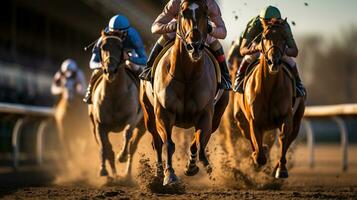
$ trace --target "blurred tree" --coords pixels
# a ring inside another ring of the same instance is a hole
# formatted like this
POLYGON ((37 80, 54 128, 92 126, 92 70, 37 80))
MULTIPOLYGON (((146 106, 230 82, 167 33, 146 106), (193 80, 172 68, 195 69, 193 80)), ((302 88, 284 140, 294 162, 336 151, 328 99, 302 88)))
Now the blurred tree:
POLYGON ((329 42, 325 39, 318 36, 308 36, 299 41, 300 51, 298 61, 308 92, 308 104, 321 105, 326 104, 349 103, 357 103, 357 46, 355 45, 357 40, 357 26, 343 31, 339 38, 335 38, 329 42))

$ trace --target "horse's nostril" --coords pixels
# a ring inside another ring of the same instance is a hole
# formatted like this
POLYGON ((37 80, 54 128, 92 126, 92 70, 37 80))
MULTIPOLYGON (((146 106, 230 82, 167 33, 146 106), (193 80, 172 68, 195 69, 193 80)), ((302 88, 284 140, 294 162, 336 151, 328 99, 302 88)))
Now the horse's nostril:
POLYGON ((104 69, 104 73, 107 74, 108 73, 107 69, 104 69))
POLYGON ((269 58, 268 63, 268 65, 272 65, 273 63, 269 58))
POLYGON ((192 45, 191 43, 187 45, 187 49, 189 52, 194 50, 194 48, 193 43, 192 45))

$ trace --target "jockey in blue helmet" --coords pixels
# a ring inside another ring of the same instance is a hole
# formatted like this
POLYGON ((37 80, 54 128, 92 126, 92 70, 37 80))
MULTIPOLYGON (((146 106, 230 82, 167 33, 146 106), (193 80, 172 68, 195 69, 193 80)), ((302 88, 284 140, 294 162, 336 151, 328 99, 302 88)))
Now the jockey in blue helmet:
MULTIPOLYGON (((123 46, 126 51, 130 51, 130 53, 124 53, 124 58, 129 66, 136 74, 140 74, 147 61, 147 58, 143 43, 139 34, 137 30, 130 26, 129 20, 125 16, 121 15, 114 15, 110 20, 108 26, 103 30, 107 33, 110 33, 123 39, 123 46)), ((87 92, 83 101, 89 104, 91 103, 91 97, 92 89, 93 85, 96 81, 102 74, 101 66, 100 47, 102 40, 103 39, 99 38, 92 51, 92 56, 90 62, 90 68, 94 70, 88 85, 87 92)))

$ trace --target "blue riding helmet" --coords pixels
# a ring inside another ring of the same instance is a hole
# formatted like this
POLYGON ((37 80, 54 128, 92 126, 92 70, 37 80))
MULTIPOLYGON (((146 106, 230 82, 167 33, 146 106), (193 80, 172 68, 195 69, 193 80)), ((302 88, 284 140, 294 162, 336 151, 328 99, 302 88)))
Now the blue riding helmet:
POLYGON ((72 59, 67 59, 64 61, 63 62, 61 66, 61 70, 63 73, 68 72, 73 72, 77 71, 78 68, 76 62, 72 59))
POLYGON ((110 20, 108 25, 109 31, 120 31, 127 30, 130 26, 129 20, 125 16, 121 15, 114 15, 110 20))

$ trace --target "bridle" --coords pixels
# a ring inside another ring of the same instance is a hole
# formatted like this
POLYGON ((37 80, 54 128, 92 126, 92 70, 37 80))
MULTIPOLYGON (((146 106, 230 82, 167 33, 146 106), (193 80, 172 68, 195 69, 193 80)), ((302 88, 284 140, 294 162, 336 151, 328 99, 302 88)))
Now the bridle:
MULTIPOLYGON (((111 59, 115 61, 117 63, 116 68, 118 68, 123 62, 124 64, 124 58, 123 60, 124 55, 124 51, 121 51, 120 59, 116 58, 118 57, 111 56, 111 55, 103 59, 102 57, 101 60, 102 67, 103 65, 104 67, 106 63, 111 59)), ((103 39, 113 39, 118 40, 122 45, 122 41, 123 42, 121 38, 117 36, 105 36, 101 39, 105 40, 103 39)), ((101 57, 101 53, 100 56, 101 57)))
MULTIPOLYGON (((268 63, 268 64, 272 64, 268 57, 268 55, 269 51, 275 48, 278 49, 282 56, 286 53, 285 52, 286 48, 283 49, 283 50, 279 47, 275 45, 273 45, 266 50, 264 44, 264 40, 268 40, 265 38, 266 30, 267 32, 270 28, 275 27, 281 26, 279 25, 269 25, 265 31, 263 32, 261 40, 261 44, 262 50, 261 52, 268 63)), ((284 43, 283 47, 286 47, 287 43, 286 39, 285 41, 284 39, 284 43)))
MULTIPOLYGON (((183 16, 182 10, 181 9, 184 2, 183 0, 182 3, 180 5, 180 10, 177 17, 177 30, 176 34, 181 41, 184 45, 187 51, 189 51, 193 48, 191 43, 189 43, 186 41, 190 34, 191 33, 195 30, 199 31, 199 32, 202 37, 202 32, 196 27, 194 27, 190 30, 186 32, 186 35, 184 32, 181 26, 181 19, 183 16)), ((199 50, 203 50, 205 46, 205 39, 203 38, 201 38, 201 41, 197 42, 194 43, 199 44, 199 50)), ((207 24, 208 22, 208 16, 206 16, 207 24)))

